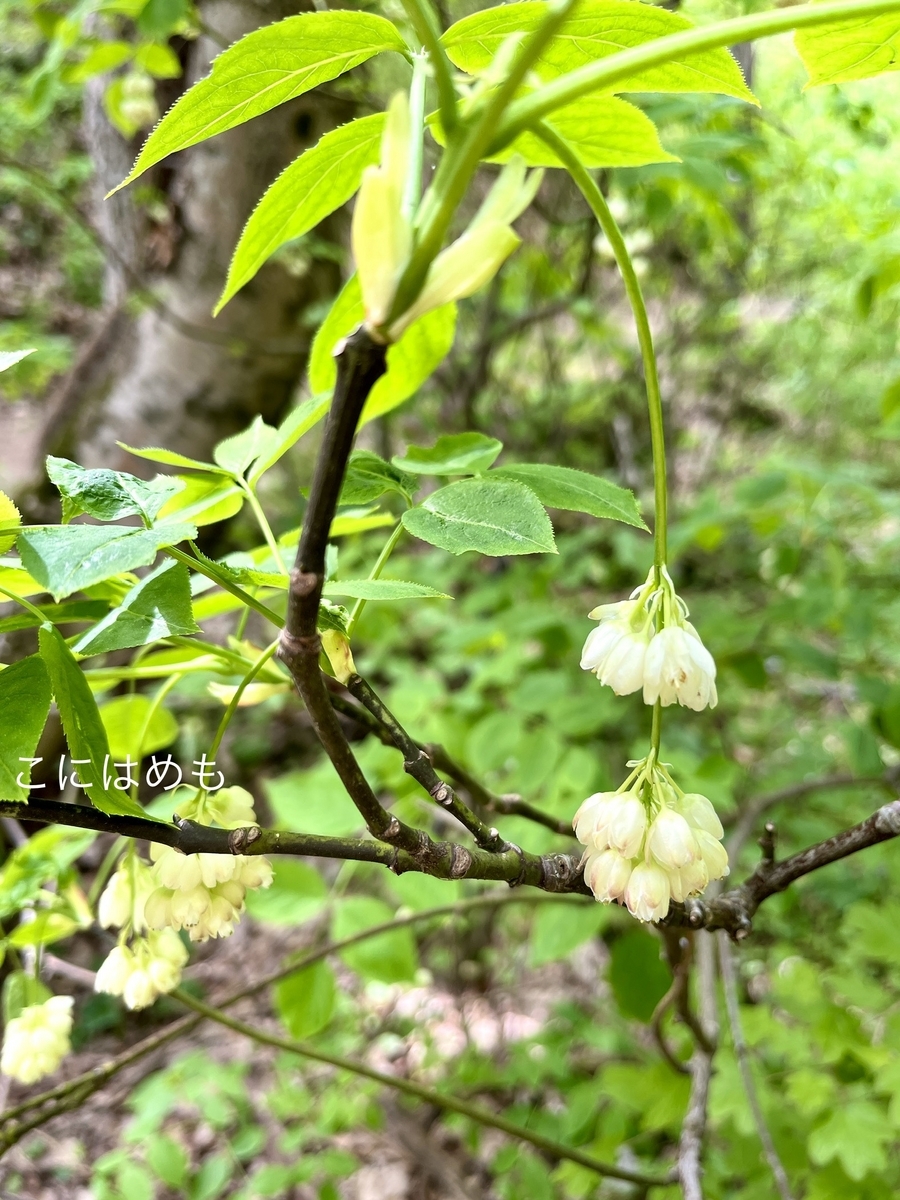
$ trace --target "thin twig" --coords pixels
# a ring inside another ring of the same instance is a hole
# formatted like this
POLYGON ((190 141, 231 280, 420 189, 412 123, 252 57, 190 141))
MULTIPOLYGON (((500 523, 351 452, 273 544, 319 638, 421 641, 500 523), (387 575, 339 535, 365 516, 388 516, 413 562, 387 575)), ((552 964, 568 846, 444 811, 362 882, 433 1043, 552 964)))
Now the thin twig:
MULTIPOLYGON (((30 1130, 78 1106, 91 1095, 102 1088, 119 1072, 174 1038, 193 1031, 203 1018, 193 1016, 182 1018, 138 1043, 107 1062, 53 1088, 23 1101, 0 1115, 0 1155, 30 1130), (15 1124, 16 1119, 36 1111, 38 1116, 15 1124)), ((539 893, 492 891, 470 899, 409 914, 369 928, 344 939, 327 943, 300 956, 291 956, 275 971, 222 997, 218 1002, 218 1008, 226 1008, 256 994, 286 977, 361 942, 387 932, 446 917, 457 918, 479 908, 504 906, 509 903, 574 902, 563 896, 545 896, 539 893)))
POLYGON ((488 1127, 497 1129, 511 1137, 532 1144, 551 1161, 568 1160, 600 1175, 638 1184, 644 1187, 666 1186, 671 1180, 629 1171, 601 1161, 576 1149, 554 1141, 488 1110, 399 1076, 388 1075, 374 1069, 364 1062, 329 1053, 311 1044, 269 1034, 234 1018, 178 989, 170 995, 196 1012, 261 1044, 290 1052, 358 1075, 421 1100, 442 1110, 456 1113, 488 1127))
POLYGON ((736 968, 729 938, 723 930, 716 934, 726 1007, 732 1042, 747 1099, 764 1153, 775 1180, 781 1200, 794 1200, 788 1178, 775 1146, 761 1107, 750 1064, 748 1049, 743 1033, 739 1007, 736 968))
POLYGON ((702 1175, 702 1154, 708 1117, 708 1103, 713 1061, 718 1034, 714 945, 711 935, 705 932, 699 932, 695 946, 695 958, 697 966, 700 1023, 704 1036, 703 1045, 698 1041, 691 1059, 690 1068, 692 1080, 689 1102, 679 1141, 678 1154, 678 1177, 683 1191, 683 1200, 703 1200, 702 1175))

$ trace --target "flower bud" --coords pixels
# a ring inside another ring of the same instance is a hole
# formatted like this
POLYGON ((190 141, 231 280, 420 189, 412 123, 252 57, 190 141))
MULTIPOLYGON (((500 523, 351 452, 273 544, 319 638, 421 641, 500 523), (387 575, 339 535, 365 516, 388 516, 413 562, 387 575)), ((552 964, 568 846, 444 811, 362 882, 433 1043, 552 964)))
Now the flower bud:
POLYGON ((94 987, 95 992, 115 995, 121 995, 130 976, 135 966, 134 955, 127 946, 116 946, 111 951, 98 970, 95 978, 94 987))
POLYGON ((706 867, 711 880, 722 878, 729 873, 728 856, 724 846, 719 841, 704 830, 697 830, 694 834, 701 857, 706 867))
POLYGON ((668 873, 657 865, 641 862, 632 871, 625 893, 625 902, 632 915, 642 921, 648 922, 661 920, 668 913, 670 898, 670 885, 668 873))
POLYGON ((696 793, 688 793, 681 797, 680 804, 681 811, 689 824, 695 828, 704 830, 714 838, 721 839, 725 834, 720 820, 711 802, 703 795, 696 793))
POLYGON ((685 818, 667 807, 662 806, 650 826, 648 837, 648 844, 651 854, 659 865, 666 869, 677 870, 687 865, 700 855, 690 826, 685 818))
POLYGON ((647 811, 641 799, 631 791, 620 795, 607 824, 607 835, 610 847, 629 859, 636 857, 641 849, 647 828, 647 811))
POLYGON ((154 986, 150 973, 143 967, 136 967, 129 976, 126 982, 122 993, 125 1004, 130 1010, 139 1010, 150 1006, 157 997, 158 993, 154 986))

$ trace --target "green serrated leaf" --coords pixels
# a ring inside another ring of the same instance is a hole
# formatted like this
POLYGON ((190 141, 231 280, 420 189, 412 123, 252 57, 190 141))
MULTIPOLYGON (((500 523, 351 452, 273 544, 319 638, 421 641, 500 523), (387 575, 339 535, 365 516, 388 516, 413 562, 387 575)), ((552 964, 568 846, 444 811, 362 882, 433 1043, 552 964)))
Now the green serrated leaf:
POLYGON ((274 925, 295 927, 319 913, 326 902, 327 888, 321 875, 307 863, 285 858, 278 862, 271 888, 254 890, 247 893, 247 908, 254 919, 274 925))
POLYGON ((60 604, 39 605, 40 618, 29 611, 21 611, 0 620, 0 634, 36 627, 46 621, 59 625, 97 621, 105 616, 109 610, 109 604, 104 600, 66 601, 60 604))
POLYGON ((76 653, 90 655, 144 645, 173 635, 186 636, 200 631, 192 615, 189 572, 185 566, 172 560, 166 560, 155 570, 143 578, 127 592, 121 603, 80 639, 73 648, 76 653))
POLYGON ((396 456, 391 460, 396 468, 419 475, 480 474, 488 469, 502 450, 503 444, 498 440, 476 432, 440 436, 433 447, 408 446, 405 456, 396 456))
POLYGON ((61 635, 54 627, 45 624, 39 631, 40 653, 47 671, 75 771, 85 786, 85 796, 93 806, 108 814, 149 817, 148 813, 131 799, 126 791, 114 788, 114 783, 104 784, 104 771, 109 779, 114 780, 116 773, 111 763, 106 733, 92 692, 85 677, 61 635))
POLYGON ((153 708, 153 701, 147 696, 140 694, 131 694, 115 698, 99 707, 99 713, 107 736, 110 754, 114 760, 123 761, 129 756, 137 763, 145 756, 172 744, 178 736, 178 725, 172 713, 163 707, 153 708))
POLYGON ((399 469, 371 451, 359 450, 351 454, 347 467, 339 501, 339 505, 359 505, 368 504, 387 492, 396 492, 409 499, 419 486, 418 478, 399 469))
POLYGON ((208 525, 229 519, 240 511, 245 500, 245 493, 231 478, 223 473, 204 472, 180 477, 185 487, 164 505, 159 514, 159 520, 169 520, 176 518, 181 521, 189 521, 198 526, 208 525))
MULTIPOLYGON (((348 966, 365 979, 372 979, 388 983, 401 982, 413 979, 417 966, 415 942, 409 929, 404 927, 378 935, 342 951, 341 956, 348 966)), ((394 915, 392 909, 382 901, 363 896, 350 896, 337 901, 331 936, 336 940, 341 940, 375 926, 391 921, 394 915)))
MULTIPOLYGON (((547 81, 628 48, 695 27, 681 15, 653 5, 626 0, 582 0, 559 32, 552 40, 535 65, 535 73, 547 81)), ((472 75, 485 70, 505 39, 516 33, 532 33, 546 16, 548 5, 542 0, 525 0, 480 11, 455 23, 441 39, 452 62, 472 75)), ((723 48, 686 55, 683 59, 641 71, 615 85, 614 92, 714 92, 755 102, 735 59, 723 48)))
POLYGON ((119 187, 125 186, 161 159, 243 123, 338 76, 386 50, 409 54, 406 44, 392 22, 371 13, 343 10, 306 13, 281 20, 246 35, 214 60, 211 73, 182 96, 158 124, 145 143, 131 172, 119 187))
POLYGON ((326 414, 330 406, 331 396, 314 396, 308 399, 289 412, 277 429, 277 436, 267 450, 253 465, 248 476, 249 482, 254 485, 265 471, 277 462, 301 437, 318 423, 326 414))
POLYGON ((648 529, 641 517, 633 493, 607 480, 575 469, 547 464, 510 464, 498 468, 491 473, 491 477, 509 478, 530 487, 546 507, 581 512, 595 517, 616 520, 641 529, 648 529))
POLYGON ((49 456, 46 461, 48 476, 59 491, 63 501, 63 519, 65 523, 82 514, 87 514, 101 521, 109 522, 136 515, 152 522, 169 499, 182 489, 183 483, 175 477, 159 475, 149 482, 127 473, 103 469, 86 469, 66 459, 49 456))
POLYGON ((240 475, 259 457, 269 452, 277 439, 278 431, 273 427, 266 424, 261 416, 257 415, 248 427, 240 432, 219 442, 213 450, 213 457, 217 465, 235 475, 240 475))
POLYGON ((319 142, 287 167, 263 195, 246 224, 231 261, 225 287, 214 310, 214 316, 249 281, 280 246, 305 234, 351 198, 358 188, 365 167, 378 162, 385 117, 382 112, 350 122, 323 135, 319 142))
POLYGON ((4 715, 0 727, 0 800, 27 801, 29 794, 27 787, 17 783, 17 777, 21 776, 26 785, 30 782, 31 766, 29 760, 35 756, 36 749, 47 720, 51 700, 50 681, 45 667, 39 655, 32 655, 0 671, 0 711, 4 715))
POLYGON ((542 505, 532 490, 520 483, 480 477, 447 486, 430 495, 422 505, 403 513, 403 525, 416 537, 455 554, 474 551, 493 556, 556 552, 552 527, 542 505))
POLYGON ((213 464, 191 458, 182 454, 159 447, 136 448, 121 442, 116 442, 120 447, 135 456, 146 460, 167 465, 228 474, 213 464))
POLYGON ((115 526, 74 525, 31 528, 20 534, 18 550, 23 564, 33 578, 57 600, 118 574, 152 563, 160 548, 196 537, 196 527, 188 524, 164 523, 150 529, 115 526))
POLYGON ((333 581, 325 584, 323 591, 326 596, 342 596, 354 599, 377 600, 403 600, 425 598, 453 599, 453 597, 427 586, 412 582, 383 579, 357 579, 355 580, 333 581))
MULTIPOLYGON (((426 315, 415 322, 387 351, 387 371, 372 388, 361 418, 363 424, 396 408, 413 394, 434 371, 452 347, 455 334, 457 310, 455 304, 448 304, 426 315)), ((355 274, 345 284, 315 337, 310 355, 309 370, 310 389, 315 393, 330 392, 334 387, 337 368, 333 353, 338 342, 354 330, 364 317, 358 278, 355 274)))
POLYGON ((317 623, 317 628, 321 631, 329 629, 346 635, 349 622, 349 611, 343 606, 337 605, 326 599, 320 602, 317 623))
POLYGON ((21 522, 21 516, 17 507, 11 499, 0 490, 0 554, 4 553, 12 547, 16 540, 21 522))
POLYGON ((336 986, 333 973, 327 962, 320 962, 288 976, 278 983, 274 991, 276 1008, 283 1023, 293 1037, 299 1039, 310 1037, 327 1026, 334 1012, 336 997, 336 986))
POLYGON ((900 70, 900 16, 895 12, 880 15, 857 18, 797 31, 795 35, 795 45, 809 73, 809 87, 830 83, 840 83, 900 70))

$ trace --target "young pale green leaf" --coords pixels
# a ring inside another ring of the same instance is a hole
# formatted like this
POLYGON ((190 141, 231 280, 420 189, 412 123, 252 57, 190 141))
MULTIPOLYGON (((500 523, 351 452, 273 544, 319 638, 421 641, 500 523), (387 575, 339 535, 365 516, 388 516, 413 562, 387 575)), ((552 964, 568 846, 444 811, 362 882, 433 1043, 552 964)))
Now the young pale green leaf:
POLYGON ((379 578, 333 581, 325 584, 323 591, 326 596, 341 596, 354 599, 375 600, 404 600, 426 598, 452 599, 453 597, 427 586, 412 582, 383 579, 379 578))
POLYGON ((110 606, 106 600, 79 600, 66 602, 59 604, 47 604, 39 606, 40 617, 27 610, 22 610, 0 620, 0 634, 36 627, 46 621, 59 625, 74 623, 94 622, 106 616, 110 606))
POLYGON ((230 263, 226 285, 214 310, 213 316, 254 276, 269 257, 282 245, 305 234, 352 197, 358 188, 365 167, 378 162, 385 114, 378 113, 351 122, 325 134, 315 146, 305 152, 287 167, 263 195, 247 222, 230 263))
POLYGON ((157 707, 153 712, 153 700, 139 693, 117 697, 99 707, 99 713, 107 736, 110 754, 114 760, 124 761, 129 756, 136 762, 140 762, 142 757, 172 744, 178 736, 178 725, 172 713, 163 707, 157 707))
POLYGON ((564 959, 581 944, 593 937, 608 923, 611 914, 608 906, 596 905, 545 904, 538 906, 532 930, 529 951, 529 965, 535 967, 564 959))
POLYGON ((205 471, 219 472, 223 474, 229 474, 213 464, 194 459, 176 452, 157 447, 141 448, 136 448, 121 442, 116 442, 120 447, 135 456, 146 460, 162 464, 205 471))
POLYGON ((512 479, 528 486, 546 507, 585 513, 595 517, 616 520, 641 529, 647 528, 640 515, 633 493, 614 484, 607 480, 575 469, 547 464, 514 464, 501 466, 490 476, 512 479))
POLYGON ((118 574, 151 564, 160 548, 196 537, 196 527, 188 524, 164 523, 151 529, 117 526, 76 525, 36 527, 27 530, 20 535, 18 549, 23 564, 32 577, 57 600, 118 574))
POLYGON ((840 83, 900 70, 900 14, 887 13, 882 15, 851 19, 798 31, 795 35, 795 45, 809 73, 809 86, 840 83))
POLYGON ((192 616, 189 573, 185 566, 170 559, 166 561, 130 589, 118 607, 111 611, 73 646, 76 653, 90 655, 144 645, 174 635, 185 636, 200 631, 192 616))
MULTIPOLYGON (((586 167, 634 167, 655 163, 679 161, 677 157, 666 151, 660 143, 657 129, 649 117, 633 105, 614 96, 592 93, 552 113, 546 122, 568 142, 586 167)), ((521 154, 529 166, 562 167, 560 161, 549 147, 535 134, 524 132, 491 161, 506 162, 516 153, 521 154)))
POLYGON ((130 516, 139 516, 151 523, 169 499, 183 488, 183 483, 175 477, 159 475, 149 482, 127 473, 103 469, 86 469, 66 459, 49 456, 46 461, 48 476, 62 496, 63 521, 67 522, 82 514, 87 514, 101 521, 114 521, 130 516))
MULTIPOLYGON (((387 354, 387 371, 372 388, 361 419, 363 424, 396 408, 413 394, 441 363, 453 344, 457 312, 455 304, 447 304, 415 321, 398 341, 389 347, 387 354)), ((358 279, 355 275, 348 280, 316 335, 310 355, 309 376, 310 387, 314 394, 333 390, 336 378, 335 348, 340 340, 353 331, 364 317, 358 279)))
POLYGON ((159 514, 159 519, 167 521, 176 518, 180 521, 189 521, 198 526, 211 524, 226 520, 240 511, 246 498, 245 493, 231 477, 219 472, 205 472, 179 477, 184 487, 164 505, 159 514))
POLYGON ((327 962, 318 962, 281 980, 275 988, 275 1004, 280 1017, 292 1037, 300 1039, 312 1036, 327 1026, 334 1012, 336 997, 336 987, 333 973, 327 962))
MULTIPOLYGON (((372 979, 387 983, 403 982, 413 979, 417 968, 417 958, 415 941, 408 926, 383 933, 342 951, 341 956, 348 966, 366 980, 372 979)), ((364 896, 350 896, 341 899, 336 905, 331 937, 341 940, 374 926, 391 922, 395 913, 384 901, 364 896)))
POLYGON ((47 945, 70 936, 80 928, 79 923, 71 917, 61 912, 44 911, 38 914, 35 920, 19 925, 9 936, 9 943, 17 948, 30 946, 47 945))
POLYGON ((420 475, 480 474, 488 469, 502 450, 502 442, 477 432, 459 434, 440 436, 433 447, 409 446, 404 457, 395 456, 392 461, 397 468, 420 475))
POLYGON ((261 454, 252 467, 248 476, 250 484, 255 484, 265 471, 277 462, 303 435, 317 424, 326 414, 330 406, 331 398, 330 394, 310 397, 288 413, 277 430, 277 435, 265 453, 261 454))
MULTIPOLYGON (((653 5, 626 0, 581 0, 559 33, 552 40, 533 68, 544 82, 621 51, 693 27, 692 23, 678 14, 653 5)), ((525 0, 480 11, 460 20, 443 35, 442 42, 452 62, 470 74, 484 72, 502 44, 511 34, 533 32, 544 18, 549 6, 542 0, 525 0)), ((686 55, 683 59, 637 73, 615 85, 615 92, 710 92, 730 95, 755 103, 735 59, 723 48, 686 55)))
POLYGON ((213 450, 213 457, 217 465, 235 475, 240 475, 259 457, 269 452, 277 439, 278 431, 263 420, 262 416, 258 414, 247 428, 219 442, 213 450))
POLYGON ((0 372, 5 371, 18 363, 31 354, 36 352, 36 348, 14 351, 0 351, 0 372))
POLYGON ((556 552, 552 527, 541 503, 530 488, 516 482, 480 477, 447 486, 430 495, 423 504, 404 513, 402 519, 404 525, 414 536, 457 555, 469 551, 495 556, 556 552))
POLYGON ((21 516, 18 509, 12 500, 0 490, 0 554, 4 553, 10 549, 15 542, 21 523, 21 516))
MULTIPOLYGON (((248 891, 246 902, 248 911, 255 920, 274 925, 295 927, 319 913, 327 901, 327 889, 322 877, 314 868, 303 862, 287 858, 278 862, 271 888, 248 891)), ((281 780, 276 780, 272 783, 277 787, 281 780)), ((283 776, 288 781, 295 777, 283 776)))
POLYGON ((370 13, 344 10, 306 13, 281 20, 247 34, 213 61, 211 73, 186 92, 151 132, 131 172, 119 187, 124 187, 161 159, 245 122, 356 67, 379 53, 392 50, 408 56, 407 45, 391 21, 370 13))
POLYGON ((316 627, 321 631, 331 631, 346 634, 348 629, 349 621, 349 612, 344 606, 335 604, 326 598, 320 601, 316 627))
POLYGON ((115 788, 114 782, 116 774, 110 760, 106 733, 88 682, 58 630, 50 625, 41 626, 39 634, 40 653, 47 670, 74 769, 85 787, 85 796, 93 806, 108 814, 118 815, 149 816, 139 805, 132 801, 126 791, 115 788), (104 784, 104 770, 110 783, 104 784))
POLYGON ((418 478, 399 469, 371 451, 359 450, 351 454, 347 467, 338 505, 367 505, 386 492, 396 492, 410 499, 419 485, 418 478))
POLYGON ((28 789, 16 782, 20 774, 26 784, 30 781, 31 767, 27 760, 33 758, 47 719, 51 697, 49 676, 39 655, 32 655, 0 671, 0 711, 4 715, 0 724, 0 800, 28 801, 28 789))

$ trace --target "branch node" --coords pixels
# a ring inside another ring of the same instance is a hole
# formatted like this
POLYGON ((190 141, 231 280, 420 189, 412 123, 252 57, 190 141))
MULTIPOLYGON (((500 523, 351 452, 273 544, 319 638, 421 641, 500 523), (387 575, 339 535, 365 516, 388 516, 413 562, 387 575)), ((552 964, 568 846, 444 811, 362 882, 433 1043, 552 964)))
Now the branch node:
POLYGON ((771 867, 775 865, 776 859, 776 828, 775 823, 770 821, 765 824, 763 835, 757 840, 762 852, 763 865, 767 867, 771 867))
POLYGON ((896 800, 881 807, 875 815, 875 825, 878 832, 892 836, 900 835, 900 800, 896 800))
POLYGON ((454 843, 451 848, 449 875, 451 879, 460 879, 465 877, 468 873, 473 861, 471 853, 464 847, 458 844, 454 843))
POLYGON ((519 870, 515 879, 508 881, 509 888, 514 888, 522 884, 526 875, 527 865, 525 854, 522 848, 513 842, 507 842, 507 849, 514 851, 519 857, 519 870))
POLYGON ((444 806, 448 806, 453 803, 454 794, 451 788, 445 782, 441 781, 429 789, 429 793, 436 802, 444 806))
POLYGON ((290 573, 290 588, 298 597, 306 597, 317 591, 321 584, 321 577, 316 573, 301 570, 295 566, 290 573))
POLYGON ((248 827, 242 827, 231 831, 228 838, 230 852, 234 855, 243 854, 261 835, 261 830, 257 825, 248 827))

